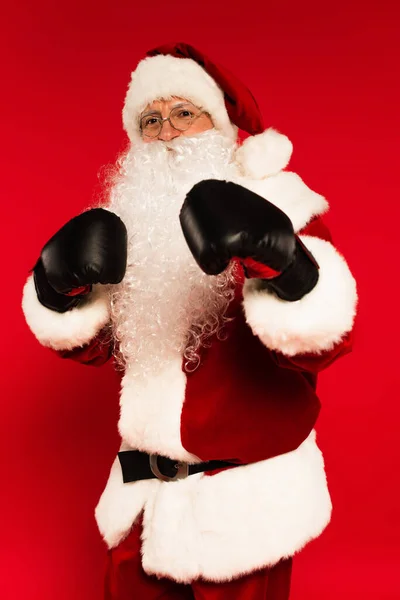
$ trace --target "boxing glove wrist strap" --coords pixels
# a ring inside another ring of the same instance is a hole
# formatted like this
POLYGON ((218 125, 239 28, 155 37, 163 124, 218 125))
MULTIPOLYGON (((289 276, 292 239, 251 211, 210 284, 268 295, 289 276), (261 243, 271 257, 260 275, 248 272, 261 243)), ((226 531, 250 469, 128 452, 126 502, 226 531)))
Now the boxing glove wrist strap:
POLYGON ((60 313, 64 313, 78 305, 91 288, 88 286, 72 290, 68 294, 61 294, 55 291, 50 284, 47 279, 42 261, 40 258, 33 269, 33 275, 36 292, 39 302, 44 306, 49 309, 60 313))
POLYGON ((316 286, 319 276, 319 267, 314 257, 297 236, 296 239, 296 246, 295 257, 291 264, 277 277, 270 279, 263 279, 263 286, 267 289, 275 292, 278 297, 286 301, 292 302, 299 300, 307 294, 316 286))

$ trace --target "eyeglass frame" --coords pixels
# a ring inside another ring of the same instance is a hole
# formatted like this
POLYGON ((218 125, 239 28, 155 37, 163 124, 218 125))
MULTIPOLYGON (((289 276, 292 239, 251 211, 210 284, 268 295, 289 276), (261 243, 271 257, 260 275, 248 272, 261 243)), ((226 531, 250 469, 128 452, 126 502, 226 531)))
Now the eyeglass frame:
POLYGON ((169 116, 164 118, 160 116, 153 115, 153 118, 157 119, 158 123, 159 123, 160 129, 157 135, 152 136, 147 134, 143 131, 142 124, 142 119, 148 116, 152 116, 151 114, 140 117, 139 125, 141 133, 146 137, 154 139, 158 137, 162 131, 163 126, 165 121, 169 121, 172 128, 177 131, 183 132, 188 130, 192 126, 193 122, 204 114, 210 116, 208 112, 200 108, 202 107, 197 107, 193 104, 189 102, 184 104, 178 105, 174 107, 170 110, 169 116), (190 104, 201 111, 199 114, 195 116, 189 126, 185 129, 179 129, 172 124, 171 119, 171 114, 175 109, 182 108, 186 104, 190 104))

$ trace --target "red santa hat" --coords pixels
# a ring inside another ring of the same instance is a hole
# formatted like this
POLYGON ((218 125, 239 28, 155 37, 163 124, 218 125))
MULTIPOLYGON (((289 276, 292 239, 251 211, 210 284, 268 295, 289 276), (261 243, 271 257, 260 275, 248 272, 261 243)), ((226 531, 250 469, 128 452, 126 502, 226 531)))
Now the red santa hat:
POLYGON ((186 98, 209 113, 217 130, 232 140, 236 140, 238 128, 254 136, 243 143, 238 156, 246 173, 258 178, 278 171, 286 165, 291 155, 291 144, 286 137, 271 129, 264 132, 263 119, 255 98, 247 87, 227 69, 213 62, 199 50, 186 43, 175 43, 162 45, 147 52, 146 58, 140 61, 132 75, 126 96, 123 111, 123 125, 131 141, 134 142, 141 137, 139 125, 140 115, 147 105, 157 99, 169 99, 174 96, 186 98), (265 158, 269 164, 266 169, 265 158), (270 158, 264 155, 266 151, 270 158))

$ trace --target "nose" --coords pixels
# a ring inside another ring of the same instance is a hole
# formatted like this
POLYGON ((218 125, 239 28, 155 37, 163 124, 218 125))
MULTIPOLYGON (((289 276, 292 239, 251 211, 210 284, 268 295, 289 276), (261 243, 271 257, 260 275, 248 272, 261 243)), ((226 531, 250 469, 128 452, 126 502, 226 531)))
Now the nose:
POLYGON ((174 129, 171 125, 169 121, 163 121, 163 126, 158 137, 159 140, 164 141, 169 141, 178 137, 182 134, 178 131, 174 129))

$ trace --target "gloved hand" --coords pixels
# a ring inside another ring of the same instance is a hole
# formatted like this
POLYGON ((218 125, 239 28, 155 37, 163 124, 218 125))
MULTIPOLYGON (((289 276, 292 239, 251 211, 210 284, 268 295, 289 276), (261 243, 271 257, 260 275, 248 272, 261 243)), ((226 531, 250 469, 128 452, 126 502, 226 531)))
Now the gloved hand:
POLYGON ((115 284, 120 282, 125 274, 127 258, 127 233, 125 225, 117 215, 104 209, 99 208, 88 211, 70 220, 49 240, 42 250, 40 257, 34 268, 34 279, 36 291, 39 301, 47 308, 62 313, 78 305, 91 288, 92 284, 115 284))
POLYGON ((187 195, 180 213, 180 220, 184 236, 193 255, 202 270, 209 275, 219 274, 225 269, 233 258, 239 258, 246 269, 246 261, 250 261, 253 273, 255 265, 260 264, 260 274, 264 265, 273 278, 263 279, 264 286, 273 291, 281 298, 288 301, 298 300, 314 288, 318 280, 318 266, 311 254, 295 235, 291 221, 286 214, 270 202, 247 189, 231 182, 212 180, 205 180, 195 185, 187 195))

